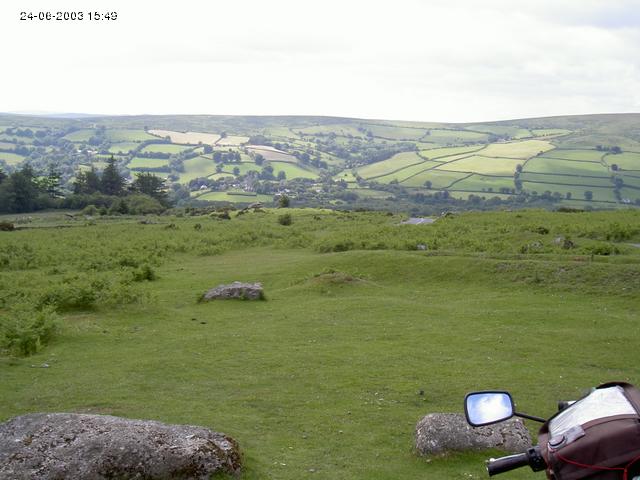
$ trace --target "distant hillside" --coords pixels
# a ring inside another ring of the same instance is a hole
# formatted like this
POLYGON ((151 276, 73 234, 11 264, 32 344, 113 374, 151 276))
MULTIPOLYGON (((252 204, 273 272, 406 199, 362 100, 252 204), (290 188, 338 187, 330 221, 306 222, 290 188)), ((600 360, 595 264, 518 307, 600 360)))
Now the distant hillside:
POLYGON ((166 179, 168 187, 187 191, 193 200, 243 202, 272 200, 274 194, 285 190, 291 197, 316 204, 382 204, 401 198, 417 204, 444 197, 499 203, 512 199, 525 202, 537 199, 569 206, 613 207, 640 203, 640 114, 618 114, 553 117, 467 124, 455 124, 302 116, 211 116, 207 115, 84 117, 75 114, 53 117, 0 114, 0 166, 8 172, 28 162, 37 170, 44 171, 52 165, 61 172, 64 185, 69 189, 78 170, 103 168, 106 159, 113 154, 123 172, 132 177, 139 172, 151 172, 166 179))

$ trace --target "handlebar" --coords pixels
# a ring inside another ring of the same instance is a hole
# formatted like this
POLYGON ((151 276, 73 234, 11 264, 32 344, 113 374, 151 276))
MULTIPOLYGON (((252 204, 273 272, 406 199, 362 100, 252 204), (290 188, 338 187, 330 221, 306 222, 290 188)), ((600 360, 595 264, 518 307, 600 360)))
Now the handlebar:
POLYGON ((526 452, 519 454, 503 457, 496 459, 490 459, 487 463, 487 469, 489 476, 491 476, 509 471, 518 468, 529 465, 533 471, 538 471, 546 469, 546 463, 540 452, 540 448, 537 446, 528 449, 526 452))
POLYGON ((529 464, 529 458, 526 452, 520 454, 508 456, 496 459, 490 459, 487 463, 487 469, 489 476, 491 476, 502 473, 525 466, 529 464))

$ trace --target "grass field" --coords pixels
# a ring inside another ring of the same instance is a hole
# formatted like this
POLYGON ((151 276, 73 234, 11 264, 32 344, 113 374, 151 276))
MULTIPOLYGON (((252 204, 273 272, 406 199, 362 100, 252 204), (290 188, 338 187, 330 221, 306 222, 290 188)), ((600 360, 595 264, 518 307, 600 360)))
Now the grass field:
POLYGON ((545 152, 554 148, 552 144, 546 141, 540 140, 523 140, 525 141, 498 143, 489 145, 478 153, 484 156, 516 158, 519 159, 526 159, 537 155, 542 152, 545 152))
POLYGON ((190 147, 182 145, 170 144, 152 144, 145 146, 142 150, 142 152, 158 152, 163 153, 176 154, 181 152, 190 148, 190 147))
POLYGON ((273 197, 269 195, 252 194, 248 192, 209 192, 198 196, 198 200, 213 201, 223 201, 235 203, 250 203, 259 202, 270 203, 273 201, 273 197))
POLYGON ((200 143, 212 145, 216 143, 220 138, 219 134, 196 132, 180 132, 168 130, 160 130, 154 129, 149 131, 149 133, 156 137, 164 138, 169 137, 173 143, 191 145, 196 145, 200 143))
POLYGON ((386 175, 372 179, 379 183, 388 183, 395 181, 402 183, 417 175, 428 170, 431 170, 441 165, 441 163, 434 161, 424 161, 421 163, 416 165, 410 166, 386 175))
POLYGON ((151 140, 155 138, 154 136, 149 134, 143 130, 131 129, 119 129, 115 128, 113 129, 107 129, 107 137, 110 141, 115 143, 120 142, 139 142, 147 140, 151 140))
POLYGON ((482 146, 471 146, 467 147, 456 147, 434 148, 429 149, 420 151, 420 155, 425 158, 435 160, 439 160, 446 161, 450 159, 446 157, 449 157, 465 153, 469 153, 476 152, 485 147, 482 146))
POLYGON ((420 157, 414 152, 403 152, 393 156, 389 159, 382 161, 373 163, 357 169, 357 173, 362 177, 366 179, 370 179, 386 175, 411 165, 424 163, 424 159, 420 157))
MULTIPOLYGON (((380 125, 367 123, 362 125, 376 137, 397 140, 420 140, 426 133, 426 129, 380 125)), ((360 136, 364 136, 361 132, 360 136)))
POLYGON ((402 182, 402 185, 409 187, 423 187, 426 181, 430 181, 433 189, 440 189, 448 187, 452 183, 469 175, 468 173, 439 170, 430 170, 414 176, 402 182))
MULTIPOLYGON (((448 170, 478 173, 482 174, 512 176, 515 173, 517 164, 522 164, 521 160, 506 158, 495 158, 476 155, 458 160, 444 165, 439 168, 448 170)), ((482 154, 487 150, 482 150, 482 154)))
POLYGON ((95 129, 80 129, 64 136, 64 139, 68 140, 72 142, 87 142, 95 133, 95 129))
POLYGON ((640 153, 632 152, 624 152, 624 153, 613 155, 606 155, 603 160, 610 166, 616 164, 620 169, 627 170, 631 170, 640 171, 640 153))
POLYGON ((585 175, 610 176, 610 172, 605 166, 598 162, 582 161, 570 161, 561 159, 542 157, 537 157, 529 160, 523 167, 523 171, 528 172, 564 174, 585 175))
POLYGON ((256 154, 262 155, 266 160, 271 161, 284 162, 297 163, 297 159, 293 156, 285 152, 276 149, 272 147, 264 146, 248 146, 247 150, 256 154))
POLYGON ((0 153, 0 160, 2 160, 8 164, 13 166, 18 165, 24 161, 25 157, 21 155, 13 153, 1 152, 0 153))
POLYGON ((522 181, 526 181, 546 183, 550 183, 584 185, 613 188, 613 183, 610 177, 583 176, 571 175, 543 174, 524 172, 519 176, 522 181))
POLYGON ((474 174, 455 183, 451 188, 457 190, 465 190, 479 192, 488 192, 499 193, 500 188, 514 189, 514 183, 513 178, 496 177, 474 174))
POLYGON ((483 133, 461 130, 435 129, 429 131, 429 135, 424 137, 424 140, 441 144, 448 144, 473 143, 486 141, 488 139, 488 135, 483 133))
POLYGON ((559 159, 576 160, 600 162, 605 154, 605 152, 595 150, 583 149, 555 149, 555 150, 544 155, 544 157, 561 158, 559 159))
POLYGON ((249 141, 249 137, 243 136, 229 135, 224 138, 220 138, 216 143, 216 145, 223 146, 238 146, 246 143, 249 141))
POLYGON ((313 179, 318 177, 317 173, 309 169, 287 162, 270 161, 270 165, 274 168, 274 175, 277 175, 282 170, 285 174, 287 179, 300 178, 308 178, 313 179))
POLYGON ((139 146, 139 142, 121 142, 110 145, 109 152, 115 154, 119 153, 126 154, 135 149, 139 146))
POLYGON ((207 177, 216 172, 216 165, 213 160, 205 157, 200 156, 185 161, 183 162, 184 168, 184 172, 179 173, 179 183, 186 184, 193 179, 201 177, 207 177))
POLYGON ((0 149, 11 150, 15 148, 17 144, 5 142, 0 141, 0 149))
MULTIPOLYGON (((412 449, 415 423, 428 412, 461 412, 465 392, 481 389, 510 389, 521 411, 544 416, 553 414, 558 399, 577 398, 586 388, 612 379, 640 382, 639 353, 633 348, 611 348, 620 344, 635 345, 640 339, 637 311, 640 251, 626 244, 640 241, 640 214, 636 211, 568 214, 531 211, 465 214, 420 226, 399 226, 402 217, 385 214, 290 210, 294 223, 288 227, 277 224, 281 209, 218 221, 207 218, 156 218, 157 224, 140 225, 137 218, 107 218, 92 226, 76 226, 64 216, 55 224, 9 233, 0 248, 0 296, 3 312, 14 307, 17 297, 36 300, 44 292, 61 291, 65 277, 73 289, 95 282, 118 285, 136 262, 152 266, 157 280, 127 284, 134 301, 100 299, 89 309, 61 310, 61 330, 50 344, 30 358, 0 356, 0 421, 25 412, 89 412, 206 426, 237 438, 245 457, 242 480, 319 478, 438 479, 485 479, 484 459, 496 452, 454 454, 430 460, 416 457, 412 449), (197 296, 210 287, 235 280, 263 281, 267 301, 197 303, 197 296), (590 256, 593 248, 612 247, 609 235, 616 235, 620 256, 590 256), (554 245, 554 237, 570 236, 578 245, 571 252, 554 245), (540 253, 521 254, 523 245, 540 244, 540 253), (417 244, 429 245, 430 252, 415 251, 417 244), (535 232, 541 225, 551 230, 546 236, 535 232), (29 368, 46 362, 50 368, 29 368), (553 331, 541 338, 540 329, 553 331)), ((530 470, 510 473, 512 479, 533 478, 530 470)))
POLYGON ((127 166, 131 169, 136 169, 155 168, 168 166, 168 159, 158 159, 148 158, 136 157, 131 160, 127 166))

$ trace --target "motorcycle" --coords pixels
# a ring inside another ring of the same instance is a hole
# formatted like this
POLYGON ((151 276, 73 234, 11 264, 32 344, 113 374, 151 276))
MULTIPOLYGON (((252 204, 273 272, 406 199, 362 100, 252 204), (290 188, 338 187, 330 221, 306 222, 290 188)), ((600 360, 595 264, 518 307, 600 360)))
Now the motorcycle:
POLYGON ((640 391, 629 383, 614 382, 601 385, 579 400, 559 402, 557 413, 547 420, 535 416, 517 412, 511 393, 504 391, 489 391, 473 392, 466 395, 464 405, 467 422, 474 427, 486 426, 506 420, 515 416, 543 423, 539 431, 538 444, 521 453, 487 461, 487 473, 491 476, 528 465, 535 472, 544 470, 549 480, 640 480, 640 391))

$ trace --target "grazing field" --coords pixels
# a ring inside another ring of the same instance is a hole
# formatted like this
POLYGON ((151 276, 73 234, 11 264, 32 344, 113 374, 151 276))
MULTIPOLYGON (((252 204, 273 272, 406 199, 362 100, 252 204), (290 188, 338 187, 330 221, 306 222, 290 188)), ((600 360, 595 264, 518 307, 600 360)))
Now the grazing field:
POLYGON ((357 169, 357 174, 366 179, 371 179, 389 174, 397 171, 409 166, 423 163, 424 159, 420 157, 414 152, 403 152, 393 156, 392 158, 386 160, 373 163, 357 169))
POLYGON ((389 183, 393 181, 402 182, 422 173, 426 171, 435 169, 441 165, 441 163, 434 161, 424 161, 419 164, 407 167, 389 174, 372 179, 379 183, 389 183))
POLYGON ((160 159, 148 158, 136 157, 131 160, 127 166, 131 169, 143 169, 164 167, 168 167, 168 159, 160 159))
MULTIPOLYGON (((508 158, 495 158, 478 155, 474 155, 466 158, 459 159, 441 166, 440 169, 495 175, 512 176, 516 170, 516 166, 522 163, 520 160, 508 158)), ((486 152, 483 149, 482 153, 486 152)))
POLYGON ((121 129, 115 128, 113 129, 107 129, 106 134, 107 138, 112 142, 139 142, 149 140, 156 138, 143 130, 131 129, 121 129))
POLYGON ((613 155, 606 155, 603 160, 610 166, 616 164, 620 169, 627 170, 640 171, 640 153, 634 152, 624 152, 624 153, 613 155))
POLYGON ((525 140, 525 141, 498 143, 489 145, 478 153, 484 156, 501 157, 523 159, 530 158, 546 151, 554 149, 554 146, 549 142, 541 140, 525 140))
POLYGON ((0 159, 8 164, 13 166, 18 165, 24 161, 25 157, 21 155, 13 153, 4 152, 0 152, 0 159))
POLYGON ((477 132, 462 130, 436 129, 429 131, 429 135, 423 138, 424 140, 441 144, 449 144, 472 143, 482 142, 488 140, 488 134, 477 132))
POLYGON ((216 172, 216 164, 212 159, 200 156, 185 161, 183 162, 184 168, 184 172, 179 173, 179 183, 186 184, 190 181, 196 178, 207 177, 216 172))
POLYGON ((432 169, 411 177, 402 182, 402 185, 410 187, 423 187, 426 182, 431 182, 431 188, 438 189, 446 188, 454 182, 463 178, 469 175, 468 173, 451 171, 446 171, 439 169, 432 169))
MULTIPOLYGON (((640 217, 637 211, 568 214, 531 211, 468 214, 440 219, 431 225, 399 225, 406 216, 290 209, 292 226, 277 223, 282 210, 251 213, 224 221, 208 218, 149 217, 143 226, 136 217, 108 217, 86 226, 61 214, 36 216, 25 230, 6 233, 0 248, 0 315, 27 308, 19 302, 46 302, 57 311, 59 329, 51 341, 30 357, 11 356, 6 349, 0 357, 0 422, 23 413, 63 411, 106 414, 205 426, 235 437, 243 452, 242 480, 319 478, 436 479, 485 478, 484 459, 496 452, 454 454, 434 459, 417 458, 412 450, 415 423, 429 412, 461 412, 464 393, 480 389, 509 389, 522 411, 543 416, 553 414, 558 398, 577 398, 585 389, 611 379, 640 383, 640 356, 634 348, 611 348, 618 344, 637 345, 640 250, 627 244, 640 242, 640 217), (197 303, 198 295, 216 285, 235 280, 262 281, 268 300, 197 303), (557 236, 572 237, 576 248, 567 251, 553 241, 557 236), (137 271, 153 271, 152 279, 134 281, 137 271), (429 245, 429 251, 416 251, 417 244, 429 245), (554 332, 540 338, 541 329, 554 332), (71 293, 84 292, 80 300, 71 293)), ((532 478, 525 469, 508 475, 515 479, 532 478)))
POLYGON ((613 184, 611 177, 597 176, 593 175, 557 174, 523 172, 520 176, 520 180, 533 182, 562 184, 575 185, 583 185, 603 187, 613 188, 613 184))
POLYGON ((480 192, 494 192, 498 193, 501 188, 514 189, 514 184, 512 176, 507 178, 503 177, 488 176, 482 175, 474 174, 454 183, 451 188, 455 190, 464 190, 480 192))
POLYGON ((607 152, 596 151, 598 150, 578 149, 556 149, 551 152, 545 153, 544 157, 560 158, 561 159, 574 160, 589 161, 600 162, 605 154, 607 152))
POLYGON ((469 147, 456 147, 434 148, 429 149, 420 151, 420 155, 426 159, 448 161, 451 156, 467 153, 477 152, 483 149, 483 146, 471 146, 469 147))
POLYGON ((297 163, 297 159, 293 156, 285 152, 276 149, 272 147, 264 146, 248 146, 246 149, 255 154, 259 154, 263 156, 266 160, 271 161, 284 162, 297 163))
POLYGON ((565 174, 586 175, 610 176, 609 170, 602 164, 598 162, 584 161, 576 161, 553 158, 541 157, 536 157, 529 160, 523 167, 523 171, 528 172, 565 174))
POLYGON ((301 166, 286 162, 271 161, 270 164, 274 170, 274 175, 277 175, 281 171, 285 173, 287 179, 300 178, 308 178, 313 179, 318 177, 317 173, 310 169, 304 168, 301 166))
POLYGON ((249 137, 243 136, 229 135, 216 141, 216 145, 221 146, 238 146, 246 143, 249 141, 249 137))
POLYGON ((14 149, 16 145, 13 143, 4 142, 0 141, 0 149, 12 150, 14 149))
POLYGON ((108 151, 111 153, 117 154, 119 153, 126 154, 138 148, 141 145, 137 142, 122 142, 116 143, 111 145, 108 151))
POLYGON ((172 143, 190 145, 198 145, 199 143, 213 145, 220 139, 220 135, 211 133, 193 132, 181 132, 166 130, 159 130, 153 129, 148 132, 156 137, 164 138, 169 137, 172 143))
MULTIPOLYGON (((366 132, 360 131, 356 125, 344 124, 327 124, 325 125, 319 125, 296 129, 294 131, 303 135, 326 135, 333 133, 339 136, 349 137, 350 136, 358 138, 363 138, 366 136, 366 132)), ((288 135, 292 135, 290 131, 288 135)))
POLYGON ((603 187, 572 185, 566 185, 543 183, 523 182, 523 188, 531 192, 536 192, 541 195, 544 191, 557 192, 564 196, 568 193, 571 194, 571 198, 575 200, 586 200, 585 193, 586 191, 592 192, 593 198, 594 201, 607 202, 616 202, 616 199, 613 188, 611 186, 607 188, 603 187))
POLYGON ((75 131, 64 136, 63 138, 72 142, 86 142, 97 132, 93 129, 81 129, 76 131, 75 131))
POLYGON ((209 192, 195 197, 199 200, 215 201, 222 202, 220 201, 235 203, 250 203, 259 202, 270 203, 273 201, 273 197, 269 195, 263 195, 247 192, 209 192))
POLYGON ((376 137, 395 140, 419 140, 427 133, 427 129, 405 127, 391 126, 372 124, 363 124, 364 128, 372 133, 376 137))
POLYGON ((162 153, 177 154, 181 152, 189 149, 190 147, 182 145, 170 144, 152 144, 144 147, 141 151, 146 153, 147 152, 157 152, 162 153))

